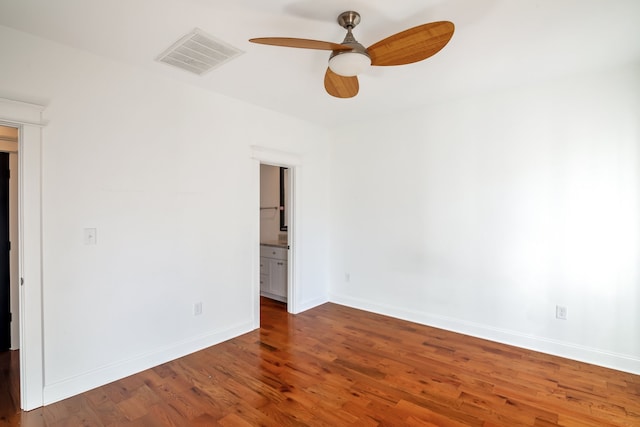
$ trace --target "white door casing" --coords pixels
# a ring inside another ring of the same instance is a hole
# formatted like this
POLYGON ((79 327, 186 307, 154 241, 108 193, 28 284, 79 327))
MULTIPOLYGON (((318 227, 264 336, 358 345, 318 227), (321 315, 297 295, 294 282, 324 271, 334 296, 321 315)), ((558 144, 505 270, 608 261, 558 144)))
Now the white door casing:
POLYGON ((42 127, 47 124, 41 119, 44 106, 0 98, 0 124, 19 128, 19 238, 20 312, 20 371, 21 409, 30 410, 43 405, 44 374, 43 342, 42 273, 41 184, 41 159, 42 127))
POLYGON ((298 178, 302 165, 300 155, 259 146, 251 146, 251 157, 254 161, 253 170, 253 184, 255 211, 255 217, 253 235, 253 274, 254 316, 254 327, 259 328, 260 308, 259 296, 260 290, 260 229, 259 218, 260 196, 260 164, 262 163, 289 168, 290 198, 287 208, 289 212, 288 237, 289 247, 287 269, 288 274, 287 289, 287 306, 288 312, 295 314, 299 312, 300 303, 297 292, 297 283, 299 283, 298 272, 296 265, 297 254, 300 244, 298 231, 300 226, 299 209, 300 180, 298 178))

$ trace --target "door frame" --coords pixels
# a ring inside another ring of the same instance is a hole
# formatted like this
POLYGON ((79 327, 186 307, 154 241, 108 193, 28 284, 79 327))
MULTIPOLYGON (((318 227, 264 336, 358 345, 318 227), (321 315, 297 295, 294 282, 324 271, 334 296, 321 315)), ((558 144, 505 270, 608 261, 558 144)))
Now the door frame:
POLYGON ((19 321, 20 325, 20 405, 23 410, 30 410, 43 406, 44 375, 43 332, 42 257, 42 169, 41 165, 42 145, 42 129, 47 123, 41 119, 44 106, 35 104, 0 98, 0 124, 18 128, 19 190, 18 199, 19 247, 20 305, 19 321))
POLYGON ((260 217, 259 213, 260 201, 260 164, 267 164, 282 167, 287 167, 289 171, 289 191, 290 197, 287 208, 289 211, 288 240, 287 303, 287 312, 294 314, 299 312, 299 300, 298 285, 299 281, 297 265, 299 242, 300 217, 299 211, 301 187, 299 178, 302 166, 301 158, 297 154, 255 145, 251 147, 251 157, 253 161, 252 169, 253 179, 253 204, 255 209, 254 224, 252 235, 253 244, 252 269, 254 320, 254 328, 260 328, 260 240, 260 217))

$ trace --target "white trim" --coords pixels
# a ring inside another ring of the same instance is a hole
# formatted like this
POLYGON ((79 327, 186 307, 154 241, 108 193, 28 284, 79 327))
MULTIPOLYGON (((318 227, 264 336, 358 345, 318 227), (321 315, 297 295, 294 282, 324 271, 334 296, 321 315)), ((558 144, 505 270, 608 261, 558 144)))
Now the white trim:
POLYGON ((288 242, 287 277, 287 308, 289 313, 296 314, 301 312, 298 290, 298 285, 301 281, 297 274, 298 270, 297 265, 297 260, 301 258, 297 257, 299 247, 297 238, 298 234, 297 209, 299 199, 298 188, 298 174, 300 170, 300 166, 296 166, 292 163, 286 166, 289 168, 288 175, 289 181, 288 185, 290 197, 285 208, 289 210, 288 216, 287 233, 288 242))
MULTIPOLYGON (((260 249, 259 245, 260 241, 260 223, 259 214, 254 216, 252 231, 251 270, 252 271, 251 278, 252 285, 251 288, 251 293, 253 312, 253 329, 258 329, 260 325, 260 249)), ((251 199, 253 202, 251 205, 252 212, 260 212, 260 160, 254 159, 252 166, 252 184, 251 189, 253 193, 251 199)))
MULTIPOLYGON (((260 186, 260 164, 262 163, 289 168, 291 196, 288 238, 289 249, 288 254, 288 270, 287 311, 294 314, 301 312, 299 308, 300 304, 297 289, 300 282, 297 265, 300 243, 300 234, 296 231, 300 228, 299 217, 300 195, 301 191, 299 177, 302 166, 302 161, 300 156, 296 154, 253 145, 251 149, 251 157, 254 161, 253 187, 255 212, 259 212, 260 186)), ((256 213, 253 230, 253 249, 252 253, 253 277, 254 315, 256 328, 259 328, 259 314, 260 306, 258 296, 260 292, 260 263, 259 256, 260 234, 259 215, 256 213)))
POLYGON ((5 121, 14 127, 17 127, 14 125, 22 125, 38 127, 43 127, 47 125, 47 122, 42 120, 41 114, 45 108, 44 106, 20 101, 4 98, 0 98, 0 120, 5 121))
POLYGON ((598 349, 551 339, 524 334, 518 332, 454 318, 417 311, 373 302, 340 294, 331 294, 330 302, 421 324, 462 334, 561 357, 640 375, 640 359, 633 356, 608 352, 598 349))
POLYGON ((254 329, 251 321, 218 331, 207 333, 197 337, 187 339, 182 342, 162 347, 146 353, 92 370, 55 383, 47 384, 44 389, 44 404, 48 405, 103 385, 126 377, 142 371, 196 352, 249 332, 254 329))
POLYGON ((22 101, 6 98, 0 98, 0 103, 24 109, 27 111, 38 113, 41 113, 45 110, 46 106, 38 104, 22 101))
POLYGON ((16 120, 14 120, 10 123, 13 123, 15 127, 15 125, 24 125, 41 128, 46 126, 49 122, 32 122, 24 120, 20 121, 16 120))
POLYGON ((44 106, 0 98, 0 123, 19 128, 19 264, 20 276, 24 281, 24 285, 20 286, 20 371, 21 409, 29 410, 42 406, 44 385, 42 295, 42 257, 41 180, 41 128, 46 125, 41 116, 44 106))
POLYGON ((278 166, 290 167, 295 166, 299 166, 302 164, 302 160, 300 156, 294 153, 287 152, 264 147, 253 145, 251 147, 251 158, 259 161, 263 163, 266 163, 278 166))
POLYGON ((311 309, 326 303, 329 302, 327 298, 320 297, 322 298, 317 298, 312 300, 306 301, 300 304, 299 304, 297 308, 299 309, 298 313, 300 313, 311 309))

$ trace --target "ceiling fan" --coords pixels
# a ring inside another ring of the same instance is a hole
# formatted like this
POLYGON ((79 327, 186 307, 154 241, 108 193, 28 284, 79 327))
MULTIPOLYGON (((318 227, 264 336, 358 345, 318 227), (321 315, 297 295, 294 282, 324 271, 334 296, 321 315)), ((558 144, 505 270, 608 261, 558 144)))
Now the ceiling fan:
POLYGON ((277 46, 325 50, 332 51, 324 80, 325 89, 330 95, 340 98, 350 98, 356 96, 359 90, 357 75, 370 65, 377 66, 388 66, 409 64, 423 60, 439 52, 450 40, 454 31, 454 23, 447 21, 440 21, 420 25, 392 35, 366 48, 354 38, 352 31, 361 21, 360 15, 354 11, 347 11, 340 14, 337 20, 340 25, 348 31, 341 44, 330 42, 306 39, 278 37, 252 38, 250 42, 277 46))

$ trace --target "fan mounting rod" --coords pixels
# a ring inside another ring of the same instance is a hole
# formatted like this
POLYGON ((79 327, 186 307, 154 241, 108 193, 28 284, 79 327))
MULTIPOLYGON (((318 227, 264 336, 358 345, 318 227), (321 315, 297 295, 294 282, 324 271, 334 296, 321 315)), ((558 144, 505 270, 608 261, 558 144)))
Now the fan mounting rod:
POLYGON ((348 30, 355 28, 359 24, 361 20, 360 14, 354 11, 348 11, 341 13, 338 17, 337 21, 339 25, 348 30))

